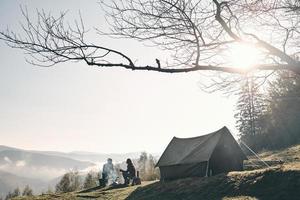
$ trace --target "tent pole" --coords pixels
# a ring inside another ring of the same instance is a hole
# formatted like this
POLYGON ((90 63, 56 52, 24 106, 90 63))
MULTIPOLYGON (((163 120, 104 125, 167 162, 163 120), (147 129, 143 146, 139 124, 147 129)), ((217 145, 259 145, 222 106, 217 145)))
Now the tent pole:
POLYGON ((260 158, 250 147, 241 140, 240 140, 243 145, 252 153, 262 162, 265 166, 270 167, 267 163, 260 158))
POLYGON ((209 160, 207 161, 206 172, 206 177, 208 177, 208 173, 209 165, 209 160))

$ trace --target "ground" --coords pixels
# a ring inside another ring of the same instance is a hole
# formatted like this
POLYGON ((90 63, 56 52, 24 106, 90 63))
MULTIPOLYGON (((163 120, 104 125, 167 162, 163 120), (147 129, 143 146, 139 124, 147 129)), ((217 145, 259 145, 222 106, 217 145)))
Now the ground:
POLYGON ((255 170, 251 170, 240 172, 232 172, 225 174, 220 174, 212 177, 194 178, 189 178, 167 182, 154 181, 150 182, 144 182, 139 186, 134 186, 116 189, 101 189, 90 192, 85 192, 81 193, 77 192, 61 194, 48 194, 27 198, 23 197, 15 199, 29 200, 27 199, 42 200, 48 200, 53 199, 62 200, 73 199, 80 200, 93 199, 106 200, 110 199, 115 200, 176 200, 197 200, 201 199, 214 200, 283 200, 300 200, 300 145, 274 152, 265 152, 260 154, 263 159, 270 160, 282 160, 285 164, 280 164, 267 168, 255 170))

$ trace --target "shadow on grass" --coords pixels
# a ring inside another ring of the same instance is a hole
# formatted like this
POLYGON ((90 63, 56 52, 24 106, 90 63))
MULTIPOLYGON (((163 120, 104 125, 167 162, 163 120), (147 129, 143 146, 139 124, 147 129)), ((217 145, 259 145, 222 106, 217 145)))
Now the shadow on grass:
POLYGON ((222 174, 207 178, 189 178, 180 180, 165 182, 157 182, 143 187, 139 187, 126 198, 126 200, 184 200, 229 200, 240 200, 244 199, 255 200, 293 200, 300 199, 300 171, 285 171, 278 169, 271 169, 273 170, 260 171, 248 173, 222 174))

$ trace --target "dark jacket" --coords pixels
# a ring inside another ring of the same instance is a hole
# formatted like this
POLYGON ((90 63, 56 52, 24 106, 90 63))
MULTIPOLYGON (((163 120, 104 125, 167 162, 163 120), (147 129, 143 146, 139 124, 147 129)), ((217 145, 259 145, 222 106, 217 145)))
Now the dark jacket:
POLYGON ((126 172, 130 175, 128 176, 135 177, 136 173, 136 171, 134 166, 131 162, 130 164, 127 164, 127 169, 126 172))

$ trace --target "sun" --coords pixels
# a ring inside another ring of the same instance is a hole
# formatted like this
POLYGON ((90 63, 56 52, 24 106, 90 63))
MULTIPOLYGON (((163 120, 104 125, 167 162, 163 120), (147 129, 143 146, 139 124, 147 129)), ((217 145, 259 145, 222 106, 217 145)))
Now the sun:
POLYGON ((248 45, 243 43, 236 43, 238 44, 234 44, 231 48, 230 61, 233 66, 233 67, 242 68, 250 68, 259 63, 260 53, 258 49, 253 46, 248 45))

